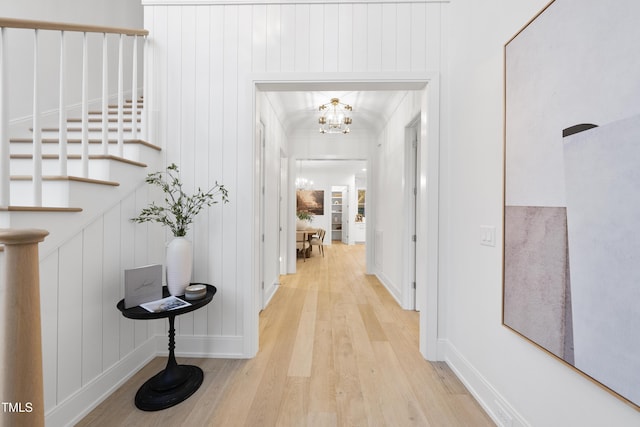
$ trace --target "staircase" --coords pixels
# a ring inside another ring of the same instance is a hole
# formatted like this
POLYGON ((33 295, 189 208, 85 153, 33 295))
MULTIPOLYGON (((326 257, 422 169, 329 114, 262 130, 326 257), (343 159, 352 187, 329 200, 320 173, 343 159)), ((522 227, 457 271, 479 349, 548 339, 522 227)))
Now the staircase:
MULTIPOLYGON (((156 197, 145 181, 147 174, 161 169, 163 158, 159 147, 146 140, 147 130, 154 126, 146 120, 154 103, 147 86, 146 30, 9 19, 0 17, 0 229, 43 229, 49 233, 31 257, 38 257, 40 284, 45 425, 73 425, 125 378, 137 371, 156 353, 155 335, 161 324, 132 321, 121 316, 114 304, 124 296, 123 270, 151 263, 161 263, 164 258, 164 234, 162 228, 132 223, 129 219, 156 197), (9 91, 18 87, 27 91, 32 79, 32 106, 9 91), (22 69, 24 61, 16 60, 17 55, 35 54, 32 70, 22 69), (47 55, 39 54, 41 42, 47 49, 47 55), (57 39, 59 58, 55 61, 55 47, 57 39), (81 68, 82 76, 69 72, 81 68), (51 80, 51 75, 60 78, 57 83, 51 80), (143 48, 139 56, 138 45, 143 48)), ((5 272, 16 272, 18 267, 0 245, 0 289, 4 289, 5 272)), ((4 300, 10 294, 0 292, 0 304, 11 303, 4 300)))
POLYGON ((102 134, 104 125, 101 111, 89 111, 88 176, 82 177, 82 127, 79 118, 68 118, 67 123, 67 174, 61 176, 59 156, 60 128, 42 128, 42 206, 36 206, 33 201, 34 182, 33 175, 33 137, 10 137, 10 205, 4 209, 0 208, 0 228, 42 228, 50 231, 50 236, 41 246, 45 251, 65 239, 67 233, 61 234, 60 230, 68 230, 71 223, 77 224, 86 222, 118 201, 143 183, 147 173, 156 170, 160 160, 160 148, 148 142, 132 136, 140 134, 140 125, 144 102, 139 98, 136 107, 138 118, 132 119, 132 100, 125 101, 123 115, 125 124, 122 145, 118 145, 118 117, 117 106, 109 106, 106 125, 108 134, 107 145, 103 145, 102 134))

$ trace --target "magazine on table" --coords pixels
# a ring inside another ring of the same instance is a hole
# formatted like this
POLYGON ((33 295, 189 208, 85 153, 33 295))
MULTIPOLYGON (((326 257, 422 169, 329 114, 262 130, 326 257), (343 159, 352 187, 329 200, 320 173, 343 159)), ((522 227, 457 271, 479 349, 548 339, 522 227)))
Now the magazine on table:
POLYGON ((170 296, 165 298, 141 304, 140 305, 141 307, 150 312, 164 312, 181 308, 186 307, 192 305, 192 304, 188 302, 174 296, 170 296))

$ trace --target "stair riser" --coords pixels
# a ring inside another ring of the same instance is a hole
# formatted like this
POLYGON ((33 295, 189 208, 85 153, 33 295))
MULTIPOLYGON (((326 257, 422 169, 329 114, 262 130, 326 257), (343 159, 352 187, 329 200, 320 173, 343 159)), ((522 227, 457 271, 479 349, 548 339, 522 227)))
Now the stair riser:
MULTIPOLYGON (((136 161, 145 162, 146 155, 156 151, 140 144, 132 143, 124 143, 123 148, 125 158, 136 161)), ((10 154, 32 154, 33 150, 31 143, 18 143, 12 142, 10 148, 10 154)), ((55 155, 59 154, 59 148, 57 143, 42 143, 42 155, 55 155)), ((70 143, 67 147, 67 151, 69 155, 80 155, 82 152, 82 145, 79 143, 70 143)), ((101 143, 89 143, 89 155, 98 155, 103 154, 103 149, 101 143)), ((108 147, 108 154, 112 155, 119 156, 117 143, 110 143, 108 147)))
MULTIPOLYGON (((86 204, 95 197, 96 189, 94 184, 71 181, 44 181, 42 184, 42 205, 49 207, 64 207, 81 206, 86 204)), ((16 206, 34 206, 33 197, 33 183, 30 181, 11 181, 11 196, 10 204, 16 206)), ((105 187, 102 191, 113 191, 113 187, 103 186, 105 187)))
MULTIPOLYGON (((103 159, 90 159, 89 164, 89 174, 88 178, 100 180, 113 181, 119 182, 128 167, 137 167, 132 165, 126 164, 115 160, 103 159)), ((13 159, 11 162, 11 175, 33 175, 33 164, 31 159, 13 159)), ((61 176, 58 159, 43 159, 42 164, 42 175, 47 176, 61 176)), ((70 159, 67 164, 67 176, 82 176, 82 163, 80 159, 70 159)))

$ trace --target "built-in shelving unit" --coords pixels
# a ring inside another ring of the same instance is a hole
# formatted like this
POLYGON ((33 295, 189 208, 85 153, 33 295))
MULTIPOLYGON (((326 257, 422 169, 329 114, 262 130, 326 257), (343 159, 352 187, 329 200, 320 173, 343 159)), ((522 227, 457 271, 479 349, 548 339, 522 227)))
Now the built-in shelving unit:
POLYGON ((331 237, 333 241, 342 241, 342 227, 343 229, 342 219, 343 215, 342 210, 343 195, 341 191, 332 191, 331 196, 331 237))

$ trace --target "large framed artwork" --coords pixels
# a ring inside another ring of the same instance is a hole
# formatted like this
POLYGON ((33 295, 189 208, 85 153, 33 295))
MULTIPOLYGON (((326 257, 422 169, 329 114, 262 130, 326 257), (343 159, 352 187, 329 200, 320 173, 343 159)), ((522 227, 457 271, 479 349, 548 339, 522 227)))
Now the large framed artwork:
POLYGON ((298 189, 296 192, 296 211, 305 211, 310 213, 314 215, 324 215, 324 190, 310 190, 298 189))
POLYGON ((503 321, 504 325, 571 365, 638 409, 640 404, 640 24, 640 1, 634 0, 555 0, 550 3, 505 45, 505 130, 503 321))

